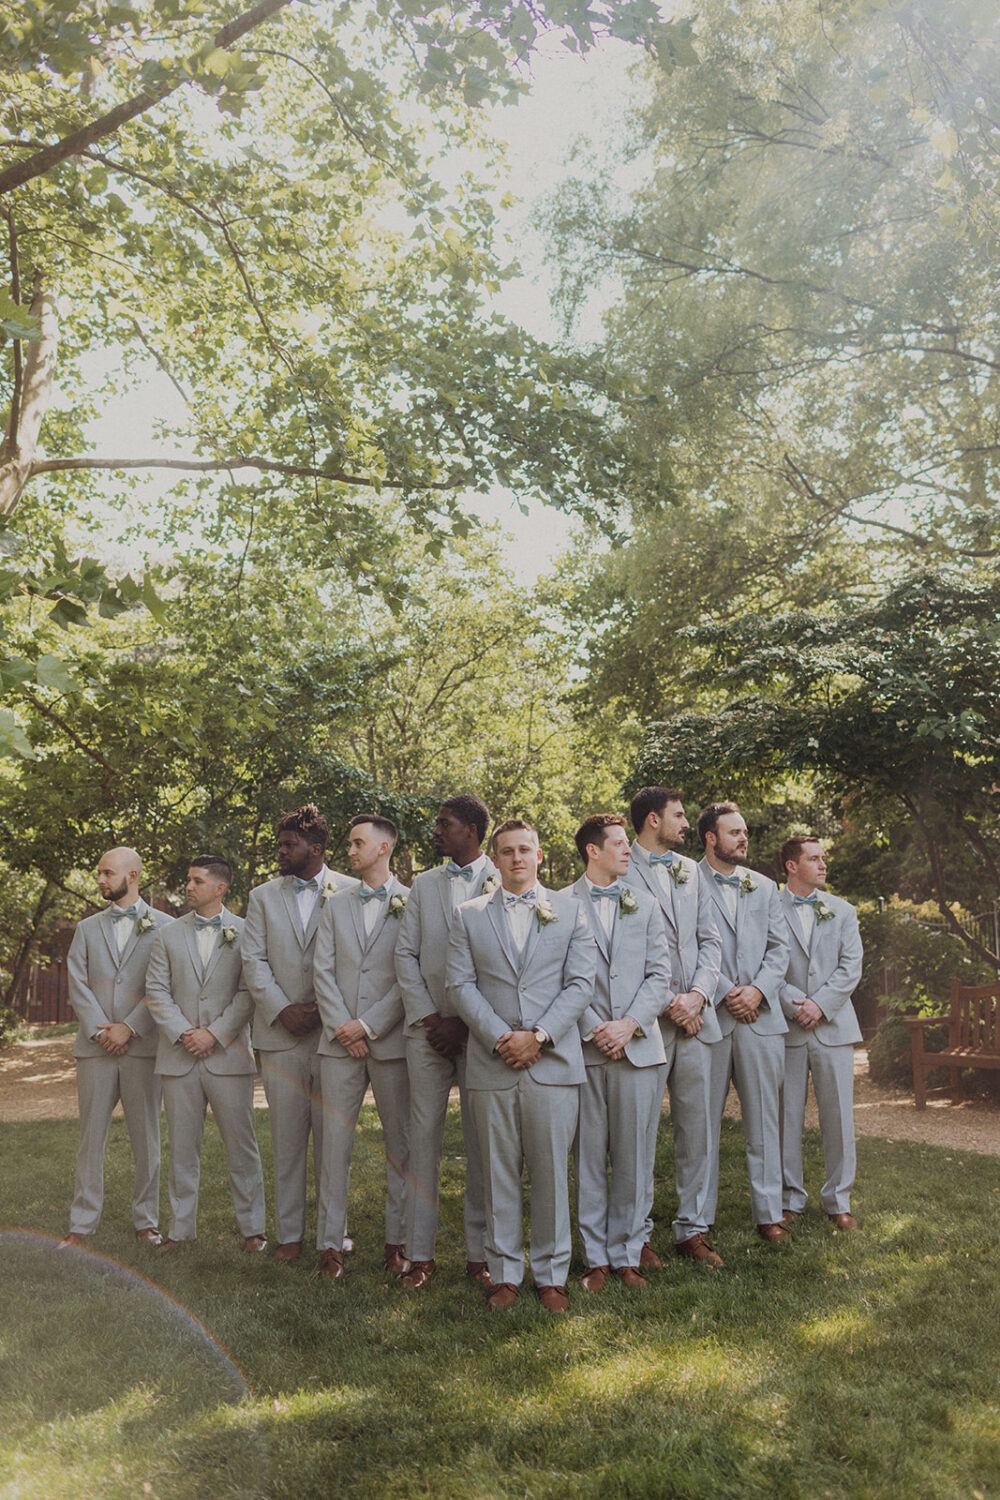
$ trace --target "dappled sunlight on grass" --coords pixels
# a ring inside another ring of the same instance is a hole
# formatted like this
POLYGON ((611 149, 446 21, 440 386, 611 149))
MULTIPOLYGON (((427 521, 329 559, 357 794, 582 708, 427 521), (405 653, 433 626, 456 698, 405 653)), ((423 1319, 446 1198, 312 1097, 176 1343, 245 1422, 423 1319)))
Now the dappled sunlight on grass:
POLYGON ((794 1329, 794 1337, 798 1346, 809 1350, 835 1345, 850 1352, 858 1352, 877 1336, 877 1323, 875 1319, 864 1314, 856 1306, 843 1306, 823 1315, 805 1320, 794 1329))

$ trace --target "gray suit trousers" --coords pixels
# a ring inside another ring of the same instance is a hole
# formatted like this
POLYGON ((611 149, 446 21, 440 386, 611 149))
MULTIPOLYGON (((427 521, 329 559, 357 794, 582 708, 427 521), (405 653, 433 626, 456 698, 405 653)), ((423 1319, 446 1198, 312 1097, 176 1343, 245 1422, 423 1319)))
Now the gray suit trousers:
POLYGON ((325 1113, 322 1167, 319 1181, 317 1223, 317 1248, 342 1250, 346 1229, 350 1166, 356 1127, 364 1097, 370 1083, 382 1125, 387 1168, 387 1190, 385 1214, 385 1243, 405 1245, 406 1223, 409 1097, 405 1058, 382 1059, 324 1055, 320 1059, 325 1113))
POLYGON ((407 1254, 411 1260, 426 1261, 434 1258, 438 1221, 440 1168, 447 1108, 451 1087, 458 1085, 466 1160, 466 1182, 464 1198, 464 1225, 467 1261, 484 1261, 485 1209, 480 1150, 465 1088, 465 1052, 452 1062, 441 1057, 422 1033, 406 1037, 406 1058, 410 1095, 409 1136, 409 1180, 406 1239, 407 1254))
POLYGON ((826 1046, 810 1033, 805 1045, 786 1046, 782 1112, 782 1152, 785 1207, 802 1213, 808 1199, 804 1185, 802 1140, 808 1079, 811 1072, 819 1117, 826 1175, 820 1196, 823 1209, 830 1214, 851 1212, 850 1194, 856 1171, 856 1160, 853 1103, 854 1046, 850 1044, 826 1046))
POLYGON ((279 1244, 302 1241, 304 1237, 308 1142, 312 1130, 314 1177, 318 1186, 321 1173, 323 1132, 323 1111, 318 1047, 319 1030, 297 1039, 293 1048, 260 1052, 261 1073, 269 1110, 274 1162, 276 1237, 279 1244))
POLYGON ((163 1076, 163 1101, 170 1135, 170 1164, 168 1185, 171 1213, 170 1239, 177 1240, 195 1239, 200 1173, 200 1157, 206 1111, 209 1103, 227 1153, 231 1193, 238 1229, 243 1236, 263 1234, 265 1226, 265 1205, 262 1167, 254 1130, 253 1107, 254 1078, 252 1074, 221 1075, 210 1072, 199 1062, 187 1074, 163 1076))
POLYGON ((537 1084, 524 1069, 512 1088, 469 1090, 469 1103, 481 1148, 486 1210, 486 1257, 493 1282, 519 1285, 524 1279, 522 1169, 526 1165, 530 1189, 530 1266, 536 1286, 564 1285, 568 1276, 572 1250, 568 1181, 568 1158, 578 1121, 579 1085, 537 1084))
POLYGON ((711 1182, 707 1212, 709 1223, 714 1223, 717 1209, 721 1125, 730 1078, 735 1084, 741 1108, 753 1222, 759 1224, 782 1222, 781 1091, 785 1065, 784 1034, 762 1035, 739 1023, 730 1034, 711 1047, 714 1144, 711 1161, 711 1182))
POLYGON ((648 1187, 654 1172, 656 1136, 667 1071, 666 1063, 637 1069, 626 1060, 587 1066, 585 1083, 581 1086, 579 1122, 573 1145, 577 1185, 577 1220, 586 1266, 637 1267, 645 1240, 648 1187))
MULTIPOLYGON (((712 1122, 711 1089, 712 1056, 716 1045, 703 1044, 695 1038, 677 1037, 668 1073, 671 1125, 674 1137, 676 1181, 678 1205, 673 1227, 675 1243, 681 1243, 699 1233, 706 1233, 711 1222, 708 1216, 713 1141, 717 1138, 712 1122)), ((647 1209, 647 1239, 652 1229, 652 1221, 647 1209)))
POLYGON ((70 1232, 86 1235, 96 1232, 102 1212, 104 1189, 104 1157, 114 1107, 121 1100, 134 1161, 133 1222, 136 1231, 157 1227, 159 1215, 160 1135, 160 1080, 154 1073, 155 1057, 123 1055, 77 1058, 77 1077, 80 1123, 80 1138, 76 1167, 76 1182, 69 1223, 70 1232))

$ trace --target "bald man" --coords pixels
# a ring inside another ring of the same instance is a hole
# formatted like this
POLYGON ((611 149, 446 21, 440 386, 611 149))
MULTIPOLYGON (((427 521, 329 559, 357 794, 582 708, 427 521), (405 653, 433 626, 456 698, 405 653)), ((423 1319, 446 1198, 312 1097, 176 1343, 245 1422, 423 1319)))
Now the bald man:
POLYGON ((97 870, 97 885, 108 909, 78 923, 68 954, 69 1000, 80 1022, 75 1044, 80 1122, 80 1140, 69 1232, 58 1248, 80 1247, 97 1230, 103 1206, 105 1150, 114 1107, 121 1100, 135 1165, 132 1213, 136 1238, 154 1247, 159 1245, 160 1083, 154 1072, 157 1036, 155 1022, 144 1002, 147 965, 157 929, 172 920, 168 915, 151 909, 138 895, 143 862, 133 848, 119 847, 104 853, 97 870))

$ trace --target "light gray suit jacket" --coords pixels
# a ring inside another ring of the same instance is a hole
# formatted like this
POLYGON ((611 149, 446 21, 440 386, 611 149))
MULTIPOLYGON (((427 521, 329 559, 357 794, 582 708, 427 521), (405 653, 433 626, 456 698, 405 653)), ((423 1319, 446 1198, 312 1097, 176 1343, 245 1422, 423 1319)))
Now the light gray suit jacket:
POLYGON ((807 951, 801 924, 794 908, 792 895, 786 887, 781 892, 780 901, 786 917, 790 938, 790 957, 786 981, 781 989, 781 1005, 790 1022, 785 1040, 788 1046, 805 1045, 811 1034, 825 1045, 849 1045, 863 1040, 851 997, 862 976, 863 952, 856 912, 850 903, 825 891, 819 891, 820 899, 833 915, 824 921, 814 917, 812 938, 807 951), (793 999, 811 998, 827 1017, 811 1033, 795 1023, 793 999))
POLYGON ((726 898, 707 859, 700 861, 703 880, 713 899, 722 948, 721 972, 714 1000, 722 1034, 727 1036, 738 1023, 721 1002, 733 986, 752 984, 762 992, 765 1000, 749 1028, 761 1036, 785 1033, 787 1025, 780 1003, 781 988, 785 981, 789 959, 789 939, 786 922, 776 883, 755 871, 736 870, 741 879, 748 875, 755 888, 751 891, 738 890, 735 919, 731 914, 726 898))
POLYGON ((379 903, 379 916, 370 936, 366 937, 363 910, 356 881, 355 888, 338 893, 327 903, 316 934, 314 964, 314 986, 322 1023, 318 1052, 326 1056, 348 1056, 347 1050, 333 1038, 336 1028, 351 1019, 363 1020, 377 1035, 368 1041, 371 1056, 378 1061, 405 1057, 402 996, 396 976, 394 956, 403 918, 389 912, 393 896, 409 897, 409 890, 392 875, 387 883, 388 899, 379 903))
MULTIPOLYGON (((453 896, 454 880, 448 876, 446 866, 440 866, 416 876, 401 924, 395 954, 396 971, 403 996, 407 1035, 423 1034, 420 1024, 426 1016, 436 1012, 442 1015, 454 1015, 446 989, 446 962, 448 942, 456 910, 453 896)), ((467 887, 467 900, 482 895, 484 882, 499 879, 495 864, 487 857, 482 877, 467 887)))
POLYGON ((223 1075, 255 1073, 256 1069, 249 1034, 252 999, 241 983, 242 963, 240 943, 244 920, 223 908, 222 923, 207 965, 202 967, 193 913, 189 913, 158 933, 148 965, 146 1003, 159 1031, 155 1072, 168 1076, 182 1076, 202 1060, 208 1072, 223 1075), (195 1027, 207 1028, 215 1037, 218 1045, 206 1059, 200 1060, 189 1054, 179 1042, 181 1034, 195 1027), (228 942, 222 935, 228 929, 238 935, 228 942))
POLYGON ((129 1055, 152 1057, 157 1050, 156 1026, 144 1003, 147 967, 158 930, 174 919, 139 902, 142 917, 148 913, 155 925, 141 934, 137 923, 129 921, 131 930, 120 958, 109 908, 82 920, 76 927, 67 958, 69 1001, 80 1022, 72 1053, 78 1058, 103 1057, 107 1055, 93 1036, 99 1026, 123 1021, 138 1034, 129 1045, 129 1055))
MULTIPOLYGON (((315 936, 324 908, 334 898, 320 891, 304 935, 300 926, 292 876, 282 876, 255 888, 250 894, 242 940, 243 982, 252 997, 254 1009, 253 1046, 262 1051, 288 1050, 300 1041, 277 1020, 280 1013, 288 1004, 312 1004, 316 999, 313 980, 315 936)), ((321 878, 334 884, 336 891, 355 888, 360 882, 338 872, 326 870, 321 878)))
MULTIPOLYGON (((636 1067, 652 1066, 666 1062, 663 1038, 657 1020, 670 996, 670 960, 664 920, 658 906, 646 892, 628 887, 639 909, 627 915, 617 908, 609 941, 585 876, 566 889, 578 899, 592 931, 597 949, 594 995, 578 1024, 582 1040, 602 1022, 632 1016, 643 1035, 635 1034, 625 1047, 626 1058, 636 1067)), ((593 1067, 608 1061, 592 1041, 583 1040, 584 1065, 593 1067)))
POLYGON ((522 955, 518 955, 503 904, 503 889, 467 902, 458 909, 449 940, 446 983, 451 1007, 469 1025, 466 1082, 469 1089, 508 1089, 519 1083, 519 1072, 507 1066, 494 1050, 497 1041, 510 1030, 543 1028, 552 1039, 530 1071, 532 1079, 541 1084, 573 1085, 584 1082, 584 1071, 578 1021, 593 995, 597 948, 588 921, 575 897, 538 888, 542 899, 550 904, 556 919, 541 926, 536 915, 522 955))
MULTIPOLYGON (((685 855, 676 856, 687 879, 677 884, 671 875, 668 892, 663 891, 646 858, 633 841, 628 880, 633 886, 651 895, 665 917, 671 962, 670 995, 696 990, 708 997, 702 1013, 703 1025, 696 1038, 706 1045, 719 1041, 722 1035, 714 1005, 721 964, 721 942, 715 918, 715 905, 697 863, 685 855)), ((661 1016, 660 1024, 666 1038, 676 1037, 677 1029, 667 1016, 661 1016)))

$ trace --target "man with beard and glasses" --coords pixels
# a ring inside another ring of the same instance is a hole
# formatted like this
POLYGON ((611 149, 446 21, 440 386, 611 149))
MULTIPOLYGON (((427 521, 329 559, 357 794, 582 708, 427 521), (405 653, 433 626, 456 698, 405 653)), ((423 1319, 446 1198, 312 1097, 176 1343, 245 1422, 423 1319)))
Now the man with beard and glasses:
POLYGON ((698 831, 706 852, 701 866, 714 903, 722 945, 721 971, 714 1000, 723 1040, 711 1049, 713 1146, 708 1221, 714 1222, 718 1193, 720 1131, 729 1084, 732 1079, 740 1100, 753 1219, 761 1238, 770 1243, 790 1242, 791 1236, 783 1223, 780 1106, 784 1068, 786 1023, 779 999, 789 959, 788 931, 775 882, 747 867, 748 831, 739 807, 731 801, 707 805, 699 817, 698 831))
POLYGON ((160 1085, 154 1071, 157 1040, 155 1023, 144 1003, 147 967, 157 929, 173 919, 149 907, 138 894, 143 863, 135 849, 118 846, 102 856, 97 871, 97 886, 109 908, 78 923, 68 954, 69 999, 80 1023, 75 1043, 80 1122, 80 1138, 69 1232, 58 1248, 78 1247, 97 1230, 103 1206, 105 1150, 114 1107, 121 1100, 134 1161, 133 1222, 137 1239, 152 1246, 159 1246, 160 1085))
POLYGON ((466 1161, 464 1220, 467 1276, 485 1286, 491 1284, 484 1251, 485 1212, 480 1154, 465 1085, 467 1026, 452 1008, 445 989, 445 962, 450 931, 461 904, 494 889, 500 883, 496 867, 481 847, 491 815, 479 797, 462 794, 447 799, 439 808, 433 834, 435 850, 447 862, 416 877, 402 918, 395 954, 396 971, 404 1000, 406 1058, 410 1089, 408 1210, 405 1251, 412 1267, 400 1280, 404 1290, 420 1290, 434 1275, 441 1158, 447 1106, 451 1087, 458 1086, 466 1161))
POLYGON ((274 1160, 277 1259, 286 1263, 300 1258, 305 1230, 308 1148, 312 1134, 314 1177, 317 1186, 321 1176, 323 1117, 318 1046, 321 1028, 313 981, 315 938, 321 913, 336 892, 357 886, 357 881, 327 867, 324 856, 329 837, 329 826, 315 804, 309 803, 281 816, 276 826, 278 877, 250 891, 242 937, 243 981, 254 1003, 253 1046, 258 1051, 269 1111, 274 1160))

